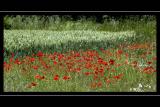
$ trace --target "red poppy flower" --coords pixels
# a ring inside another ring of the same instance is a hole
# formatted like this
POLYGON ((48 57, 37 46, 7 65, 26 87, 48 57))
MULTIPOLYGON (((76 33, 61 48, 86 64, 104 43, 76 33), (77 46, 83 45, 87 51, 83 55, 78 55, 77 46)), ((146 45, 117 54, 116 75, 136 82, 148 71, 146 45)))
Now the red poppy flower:
POLYGON ((23 63, 21 62, 20 62, 17 58, 14 63, 19 65, 23 63))
POLYGON ((73 57, 68 56, 67 59, 69 60, 73 57))
POLYGON ((80 53, 75 53, 74 57, 80 57, 80 53))
POLYGON ((8 63, 5 62, 2 64, 6 65, 8 63))
POLYGON ((10 58, 9 60, 11 64, 13 60, 13 59, 14 58, 10 58))
POLYGON ((97 75, 98 75, 98 71, 93 72, 97 75))
POLYGON ((41 77, 38 73, 36 76, 35 74, 35 79, 41 79, 41 77))
POLYGON ((53 52, 55 53, 52 55, 56 56, 57 54, 57 52, 53 52))
POLYGON ((51 66, 46 64, 42 64, 43 66, 43 68, 47 69, 51 68, 51 66))
POLYGON ((93 66, 88 62, 87 64, 86 62, 85 68, 89 69, 90 68, 93 66))
POLYGON ((58 60, 60 61, 64 56, 65 55, 61 54, 58 56, 58 60))
POLYGON ((36 70, 38 69, 38 66, 32 66, 33 69, 36 70))
POLYGON ((118 50, 117 53, 118 54, 120 55, 124 52, 122 50, 118 50))
POLYGON ((102 87, 102 82, 98 82, 97 85, 99 88, 102 87))
POLYGON ((124 75, 122 74, 120 74, 116 76, 113 76, 113 78, 118 79, 122 79, 120 78, 124 75))
POLYGON ((37 83, 33 82, 32 82, 26 87, 28 88, 32 88, 32 87, 37 85, 37 83))
POLYGON ((15 55, 14 52, 13 54, 12 52, 12 59, 15 55))
POLYGON ((99 49, 102 51, 105 49, 101 48, 99 49))
POLYGON ((38 57, 42 57, 43 55, 43 54, 40 50, 37 54, 38 57))
POLYGON ((145 67, 143 71, 144 71, 144 73, 150 74, 154 72, 156 72, 156 70, 151 66, 147 67, 145 67))
POLYGON ((90 72, 85 72, 85 75, 88 76, 90 75, 90 72))
POLYGON ((114 65, 114 63, 115 61, 111 59, 109 61, 110 65, 114 65))
POLYGON ((107 66, 109 64, 105 61, 103 61, 102 64, 107 66))
POLYGON ((125 53, 125 57, 128 58, 129 54, 127 53, 125 53))
POLYGON ((35 60, 35 58, 30 58, 30 62, 34 62, 35 60))
POLYGON ((41 80, 45 78, 44 76, 40 76, 38 73, 37 76, 36 74, 34 78, 36 79, 40 79, 41 80))
POLYGON ((57 63, 56 61, 53 62, 55 66, 57 63))
POLYGON ((11 68, 11 64, 7 64, 5 61, 3 64, 5 69, 10 70, 11 68))
POLYGON ((104 71, 104 68, 102 68, 98 71, 101 73, 105 72, 104 71))
POLYGON ((84 57, 84 60, 88 61, 92 61, 93 60, 92 57, 84 57))
POLYGON ((110 84, 111 82, 111 80, 110 79, 106 79, 106 84, 110 84))
POLYGON ((98 79, 98 76, 96 75, 95 74, 93 79, 95 80, 98 79))
POLYGON ((97 71, 98 71, 98 67, 95 67, 94 70, 97 71))
POLYGON ((152 62, 150 61, 148 61, 147 64, 152 64, 152 62))
POLYGON ((145 67, 144 70, 144 72, 149 72, 147 71, 154 72, 154 68, 151 66, 147 67, 145 67))
POLYGON ((102 58, 98 58, 98 63, 101 64, 102 64, 103 60, 102 58))
POLYGON ((81 70, 81 68, 77 68, 76 71, 76 72, 80 72, 81 70))
POLYGON ((64 76, 63 79, 66 80, 70 79, 70 76, 64 76))
POLYGON ((59 80, 59 76, 57 75, 55 75, 53 79, 55 80, 59 80))

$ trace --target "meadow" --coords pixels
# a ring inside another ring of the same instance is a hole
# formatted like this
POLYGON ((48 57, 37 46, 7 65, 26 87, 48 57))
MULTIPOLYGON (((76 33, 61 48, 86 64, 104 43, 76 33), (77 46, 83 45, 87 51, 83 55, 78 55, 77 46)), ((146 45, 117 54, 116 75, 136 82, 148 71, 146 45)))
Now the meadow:
POLYGON ((4 51, 3 49, 4 57, 4 91, 7 92, 156 92, 156 62, 157 58, 156 53, 156 20, 155 16, 149 16, 145 15, 139 19, 137 16, 124 19, 116 19, 108 17, 103 19, 103 23, 97 23, 94 18, 86 19, 83 17, 76 21, 70 20, 72 19, 61 18, 57 16, 48 16, 48 21, 46 21, 44 16, 40 18, 40 16, 28 16, 30 17, 16 15, 16 17, 10 16, 4 17, 4 51))

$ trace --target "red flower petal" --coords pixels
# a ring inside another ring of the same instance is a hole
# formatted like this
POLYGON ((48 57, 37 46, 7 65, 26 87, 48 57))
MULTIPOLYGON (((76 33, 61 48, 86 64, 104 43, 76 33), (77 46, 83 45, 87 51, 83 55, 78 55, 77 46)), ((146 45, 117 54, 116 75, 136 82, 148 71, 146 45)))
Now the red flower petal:
POLYGON ((115 60, 110 59, 109 61, 110 65, 114 65, 115 60))

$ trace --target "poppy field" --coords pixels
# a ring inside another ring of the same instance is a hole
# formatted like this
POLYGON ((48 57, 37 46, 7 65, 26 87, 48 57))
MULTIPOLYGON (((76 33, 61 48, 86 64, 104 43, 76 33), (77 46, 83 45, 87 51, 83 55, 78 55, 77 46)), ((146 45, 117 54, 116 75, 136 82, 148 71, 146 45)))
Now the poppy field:
POLYGON ((90 29, 92 30, 73 30, 63 31, 41 30, 4 30, 4 48, 3 52, 4 56, 3 68, 4 72, 3 79, 4 77, 4 92, 156 92, 157 74, 156 65, 157 61, 156 50, 156 41, 155 37, 145 40, 146 35, 141 34, 135 30, 117 31, 98 31, 90 29))

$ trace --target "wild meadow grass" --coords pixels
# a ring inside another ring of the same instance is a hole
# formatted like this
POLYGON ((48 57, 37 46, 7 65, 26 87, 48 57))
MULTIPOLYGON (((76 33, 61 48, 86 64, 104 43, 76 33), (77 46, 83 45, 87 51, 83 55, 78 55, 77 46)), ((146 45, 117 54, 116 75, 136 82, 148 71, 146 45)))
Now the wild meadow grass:
POLYGON ((96 23, 95 21, 82 19, 78 21, 66 20, 57 16, 51 17, 45 22, 43 17, 31 16, 31 17, 20 16, 12 17, 8 16, 4 17, 6 29, 4 31, 4 91, 7 92, 156 92, 156 26, 156 19, 152 16, 144 16, 141 20, 136 19, 115 20, 105 19, 103 23, 96 23))

